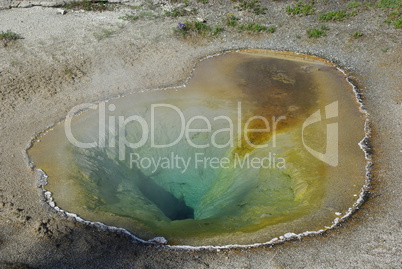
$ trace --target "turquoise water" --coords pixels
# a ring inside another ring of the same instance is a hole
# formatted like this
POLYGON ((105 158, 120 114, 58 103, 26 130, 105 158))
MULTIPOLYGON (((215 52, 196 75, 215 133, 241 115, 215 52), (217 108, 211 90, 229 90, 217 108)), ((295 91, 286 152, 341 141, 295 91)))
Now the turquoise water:
MULTIPOLYGON (((80 149, 72 145, 69 149, 73 159, 75 182, 83 190, 83 194, 91 193, 91 196, 84 195, 85 204, 96 211, 111 212, 118 215, 134 219, 161 232, 169 228, 173 221, 184 219, 205 220, 210 223, 209 233, 224 226, 226 231, 233 231, 254 226, 258 227, 261 222, 281 217, 292 217, 300 211, 307 212, 313 205, 308 203, 309 197, 308 192, 314 192, 315 187, 319 189, 322 182, 317 180, 314 187, 308 190, 309 181, 313 182, 315 178, 302 178, 292 164, 286 164, 287 155, 295 154, 297 150, 297 142, 293 141, 295 134, 289 133, 278 135, 278 143, 284 144, 279 148, 270 147, 253 151, 244 156, 232 151, 238 149, 209 147, 204 149, 196 149, 188 145, 187 141, 183 140, 173 147, 162 149, 153 149, 149 143, 138 149, 126 150, 125 160, 118 160, 118 148, 90 149, 80 149), (254 159, 263 161, 250 168, 250 161, 254 159), (209 163, 212 158, 224 163, 209 163)), ((166 114, 156 130, 156 138, 177 137, 176 129, 166 126, 172 124, 173 115, 166 114)), ((127 131, 127 141, 138 141, 140 129, 133 125, 127 131)), ((207 144, 210 139, 208 134, 198 134, 193 142, 200 145, 207 144)), ((176 234, 199 233, 196 228, 169 231, 176 234)), ((195 112, 205 115, 214 111, 211 107, 199 108, 195 112)), ((319 163, 313 162, 311 168, 323 169, 319 163)), ((222 114, 223 110, 219 109, 209 117, 222 114)), ((227 139, 222 134, 220 144, 225 144, 227 139)), ((191 111, 183 110, 185 115, 192 116, 191 111)), ((217 130, 212 129, 212 133, 222 128, 221 124, 217 130)), ((173 127, 178 124, 173 121, 173 127)))

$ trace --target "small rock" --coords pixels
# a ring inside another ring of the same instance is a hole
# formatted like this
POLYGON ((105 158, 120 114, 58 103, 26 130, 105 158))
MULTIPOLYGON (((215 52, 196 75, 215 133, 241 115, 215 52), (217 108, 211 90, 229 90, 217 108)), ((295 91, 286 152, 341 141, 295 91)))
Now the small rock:
POLYGON ((60 6, 65 4, 65 2, 61 0, 50 0, 48 1, 40 1, 40 6, 45 7, 55 7, 60 6))
POLYGON ((23 8, 28 8, 33 6, 33 5, 30 1, 24 2, 26 1, 22 1, 21 3, 16 6, 16 7, 23 8))
POLYGON ((67 13, 66 10, 62 9, 58 9, 57 12, 57 14, 65 15, 67 13))
POLYGON ((298 236, 294 233, 286 233, 285 235, 284 233, 284 238, 288 240, 293 238, 298 236))
POLYGON ((149 240, 149 242, 152 242, 160 244, 166 244, 169 242, 163 237, 156 237, 154 238, 149 240))

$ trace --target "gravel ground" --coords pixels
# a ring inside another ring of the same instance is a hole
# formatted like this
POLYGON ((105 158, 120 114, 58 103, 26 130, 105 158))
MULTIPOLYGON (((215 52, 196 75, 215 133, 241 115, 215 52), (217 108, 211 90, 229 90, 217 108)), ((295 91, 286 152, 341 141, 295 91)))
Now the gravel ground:
MULTIPOLYGON (((322 26, 316 15, 299 17, 286 15, 285 7, 295 1, 264 1, 263 5, 269 7, 265 15, 259 15, 234 9, 232 1, 211 1, 207 4, 195 3, 190 6, 198 8, 198 14, 176 18, 162 16, 150 18, 149 14, 159 14, 170 5, 161 1, 156 5, 133 9, 138 3, 132 1, 103 12, 77 11, 70 10, 64 15, 57 14, 57 9, 40 6, 0 10, 0 31, 11 30, 24 37, 2 47, 0 42, 0 127, 1 131, 0 152, 0 267, 80 268, 222 268, 401 268, 402 239, 401 165, 402 143, 401 135, 402 103, 402 31, 384 23, 389 12, 372 6, 357 9, 357 15, 340 22, 326 22, 327 36, 312 40, 306 36, 306 28, 322 26), (102 231, 61 215, 47 205, 40 190, 36 185, 35 175, 28 167, 24 158, 24 151, 32 137, 63 118, 72 107, 76 105, 139 89, 177 85, 181 84, 190 73, 193 66, 200 58, 223 51, 244 48, 258 48, 298 52, 315 55, 328 59, 344 69, 358 86, 366 108, 370 115, 372 134, 370 141, 373 157, 372 184, 367 202, 352 218, 335 229, 319 236, 309 237, 273 246, 245 249, 188 251, 138 244, 126 236, 109 231, 102 231), (252 22, 277 27, 274 33, 247 33, 228 28, 216 37, 201 37, 177 38, 171 31, 178 23, 198 18, 205 19, 210 26, 222 25, 226 14, 234 14, 241 18, 241 23, 252 22), (118 18, 128 13, 143 14, 137 21, 125 21, 118 18), (350 36, 355 32, 362 32, 363 36, 355 39, 350 36)), ((344 1, 316 1, 317 13, 343 8, 344 1)), ((12 1, 1 1, 0 7, 9 7, 12 1)), ((38 5, 50 5, 56 2, 48 1, 38 5)))

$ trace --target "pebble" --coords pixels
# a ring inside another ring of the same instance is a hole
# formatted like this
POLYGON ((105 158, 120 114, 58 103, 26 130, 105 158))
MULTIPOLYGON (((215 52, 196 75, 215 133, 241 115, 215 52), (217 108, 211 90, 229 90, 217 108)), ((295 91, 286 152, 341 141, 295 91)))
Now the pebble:
POLYGON ((57 12, 57 14, 65 15, 67 13, 66 10, 62 9, 58 9, 57 12))
POLYGON ((149 240, 149 242, 152 242, 162 244, 166 244, 168 243, 168 239, 167 241, 164 237, 156 237, 154 238, 149 240))

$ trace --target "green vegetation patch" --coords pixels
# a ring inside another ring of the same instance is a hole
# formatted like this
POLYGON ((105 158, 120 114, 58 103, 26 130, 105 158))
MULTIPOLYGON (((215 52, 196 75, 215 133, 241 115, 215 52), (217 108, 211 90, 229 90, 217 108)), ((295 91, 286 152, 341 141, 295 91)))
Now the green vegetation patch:
POLYGON ((240 31, 260 32, 263 32, 268 31, 268 27, 266 26, 255 23, 250 23, 248 24, 241 24, 237 26, 237 29, 240 31))
POLYGON ((232 14, 227 14, 225 24, 230 27, 236 27, 238 31, 242 31, 255 32, 257 33, 262 32, 268 32, 273 33, 277 30, 275 26, 271 26, 269 27, 255 23, 241 24, 239 24, 240 18, 239 18, 232 14))
POLYGON ((201 37, 210 36, 216 36, 223 31, 224 31, 224 28, 220 26, 212 27, 202 22, 196 21, 187 21, 183 23, 178 23, 177 27, 173 28, 173 31, 175 35, 180 37, 199 36, 203 36, 201 37))
POLYGON ((13 40, 22 39, 22 37, 18 34, 10 30, 6 30, 8 31, 2 31, 0 34, 0 40, 10 40, 8 41, 13 40))
POLYGON ((392 25, 397 29, 401 29, 402 27, 402 7, 400 7, 393 9, 387 16, 387 20, 384 22, 390 25, 392 25))
POLYGON ((241 19, 232 14, 227 14, 226 16, 226 20, 225 24, 228 26, 233 27, 237 25, 239 20, 241 19))
POLYGON ((268 28, 268 32, 273 33, 276 31, 276 27, 275 26, 271 26, 268 28))
POLYGON ((315 9, 313 5, 314 1, 312 1, 312 4, 306 4, 301 1, 299 1, 299 2, 292 6, 287 6, 286 8, 286 12, 289 16, 290 15, 306 16, 315 14, 315 9))
POLYGON ((402 0, 378 0, 376 4, 377 6, 377 7, 385 9, 388 8, 397 8, 402 7, 402 0))
POLYGON ((95 11, 101 12, 103 11, 112 10, 112 4, 107 1, 93 1, 85 0, 83 1, 76 1, 68 3, 65 6, 66 9, 76 10, 95 11))
POLYGON ((212 35, 215 36, 219 35, 220 33, 224 31, 224 27, 220 26, 216 26, 212 28, 212 35))
POLYGON ((110 37, 111 35, 115 33, 115 31, 110 29, 102 29, 101 32, 97 33, 94 34, 94 37, 99 41, 106 38, 110 37))
POLYGON ((134 21, 138 19, 139 19, 139 15, 131 14, 126 14, 126 15, 119 17, 119 19, 127 21, 134 21))
POLYGON ((330 29, 326 26, 324 25, 320 27, 322 28, 311 28, 306 30, 306 31, 308 38, 319 38, 327 35, 326 31, 330 29))
POLYGON ((337 11, 332 11, 321 14, 318 18, 319 20, 324 21, 343 21, 343 20, 352 16, 354 16, 357 14, 354 12, 347 12, 343 10, 335 10, 337 11))
POLYGON ((267 8, 260 5, 260 1, 258 0, 233 0, 231 1, 235 2, 239 4, 236 6, 235 5, 235 9, 242 11, 242 10, 246 10, 251 12, 257 15, 266 14, 266 12, 267 8))
POLYGON ((359 32, 353 32, 355 33, 351 34, 351 38, 352 37, 356 39, 362 37, 364 34, 363 33, 358 31, 359 32))
POLYGON ((402 19, 397 20, 393 21, 393 23, 392 23, 395 28, 397 29, 401 29, 402 27, 402 19))
POLYGON ((3 32, 5 31, 0 32, 0 40, 2 41, 3 45, 3 46, 7 46, 10 42, 20 39, 22 39, 22 36, 10 30, 6 30, 8 31, 3 32))
POLYGON ((346 8, 350 9, 354 9, 359 7, 363 5, 361 4, 363 3, 355 1, 351 1, 346 4, 346 8))
POLYGON ((397 29, 401 29, 402 27, 402 14, 398 12, 398 14, 394 13, 392 13, 387 16, 389 18, 384 22, 390 25, 392 25, 397 29))

